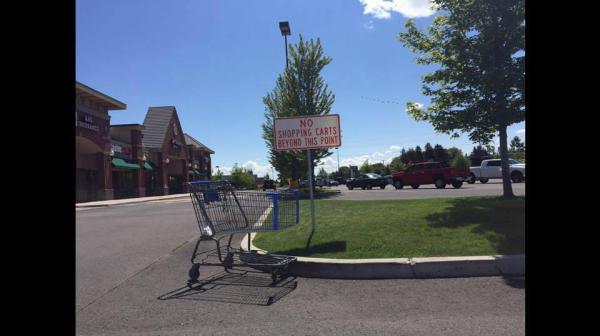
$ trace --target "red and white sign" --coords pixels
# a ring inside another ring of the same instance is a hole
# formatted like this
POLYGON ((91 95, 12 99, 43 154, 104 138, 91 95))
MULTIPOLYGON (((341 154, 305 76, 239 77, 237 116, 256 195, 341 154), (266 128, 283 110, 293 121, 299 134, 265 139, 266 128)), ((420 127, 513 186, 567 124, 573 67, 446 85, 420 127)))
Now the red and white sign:
POLYGON ((341 134, 339 114, 329 114, 327 115, 287 117, 279 118, 274 119, 274 125, 273 129, 275 142, 275 151, 281 151, 307 149, 330 148, 341 147, 341 134))

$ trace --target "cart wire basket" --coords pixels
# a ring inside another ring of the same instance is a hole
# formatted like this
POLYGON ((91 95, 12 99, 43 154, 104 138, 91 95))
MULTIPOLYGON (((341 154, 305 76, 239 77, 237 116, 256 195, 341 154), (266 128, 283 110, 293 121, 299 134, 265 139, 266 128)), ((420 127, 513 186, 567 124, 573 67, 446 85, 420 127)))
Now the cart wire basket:
POLYGON ((269 192, 251 190, 247 191, 235 190, 228 181, 194 181, 187 183, 201 235, 197 242, 191 259, 192 265, 189 274, 188 286, 196 284, 200 275, 200 265, 223 266, 226 272, 238 267, 247 267, 272 274, 272 286, 287 276, 289 264, 296 261, 295 257, 266 253, 251 249, 250 233, 276 231, 292 227, 299 223, 299 190, 289 190, 269 192), (248 245, 247 250, 231 247, 234 234, 248 234, 248 245), (198 252, 201 241, 210 241, 215 242, 215 248, 207 251, 198 252), (228 237, 227 245, 222 248, 222 239, 228 237))

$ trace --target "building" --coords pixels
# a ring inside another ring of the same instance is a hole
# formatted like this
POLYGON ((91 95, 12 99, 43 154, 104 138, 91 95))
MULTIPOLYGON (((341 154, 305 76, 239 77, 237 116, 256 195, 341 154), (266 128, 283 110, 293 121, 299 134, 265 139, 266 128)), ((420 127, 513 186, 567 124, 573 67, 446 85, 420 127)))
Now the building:
POLYGON ((212 176, 211 165, 211 159, 210 155, 215 152, 188 134, 184 132, 184 137, 186 145, 188 158, 188 166, 189 180, 210 180, 212 176))
POLYGON ((147 162, 142 139, 144 126, 139 124, 122 124, 120 125, 111 125, 110 128, 112 152, 113 157, 112 162, 112 169, 114 196, 115 199, 123 198, 140 197, 146 196, 146 187, 145 189, 147 175, 151 174, 153 167, 147 162))
POLYGON ((151 171, 153 177, 147 186, 150 195, 165 195, 185 192, 184 184, 189 181, 188 157, 185 139, 176 110, 174 106, 162 106, 160 107, 150 107, 146 115, 143 125, 143 141, 146 152, 146 159, 152 163, 153 170, 151 171))
POLYGON ((212 178, 210 155, 213 151, 189 135, 183 133, 175 106, 149 107, 143 124, 130 124, 110 125, 109 110, 126 110, 126 104, 76 81, 76 203, 100 200, 173 194, 186 192, 185 183, 191 180, 212 178))
POLYGON ((114 195, 113 185, 110 126, 110 118, 108 111, 126 109, 126 104, 76 81, 75 113, 76 121, 75 131, 76 135, 76 202, 113 199, 114 195))

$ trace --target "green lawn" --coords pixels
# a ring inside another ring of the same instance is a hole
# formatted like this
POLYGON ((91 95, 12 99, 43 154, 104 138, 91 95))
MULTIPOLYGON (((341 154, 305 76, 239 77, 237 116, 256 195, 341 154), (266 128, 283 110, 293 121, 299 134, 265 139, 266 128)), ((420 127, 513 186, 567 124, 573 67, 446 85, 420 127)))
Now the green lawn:
POLYGON ((332 258, 382 258, 405 257, 454 256, 468 256, 502 254, 523 254, 525 246, 525 196, 512 200, 504 200, 498 197, 471 197, 417 200, 377 201, 349 201, 319 200, 315 201, 317 225, 309 250, 305 248, 310 232, 310 201, 301 201, 300 225, 283 231, 270 233, 259 233, 254 240, 254 245, 274 253, 302 256, 308 256, 332 258))

